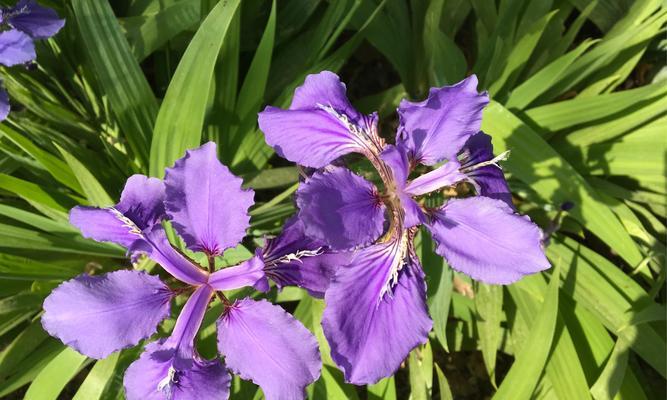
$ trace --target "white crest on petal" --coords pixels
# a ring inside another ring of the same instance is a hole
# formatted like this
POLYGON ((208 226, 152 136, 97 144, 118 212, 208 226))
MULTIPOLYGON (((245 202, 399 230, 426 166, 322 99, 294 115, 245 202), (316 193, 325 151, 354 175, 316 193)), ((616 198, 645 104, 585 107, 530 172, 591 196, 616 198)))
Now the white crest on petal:
POLYGON ((303 264, 302 258, 316 256, 323 254, 323 250, 321 246, 317 248, 312 250, 300 250, 296 252, 285 255, 278 258, 270 261, 266 261, 266 268, 272 267, 280 263, 290 263, 294 261, 299 262, 303 264))
POLYGON ((167 376, 160 381, 157 386, 157 391, 164 394, 168 400, 172 399, 173 395, 173 386, 178 383, 177 370, 172 366, 170 366, 167 376))
POLYGON ((119 220, 123 223, 123 227, 128 228, 128 232, 136 235, 140 237, 143 237, 141 229, 130 219, 121 212, 113 207, 108 208, 115 216, 119 220))
POLYGON ((378 303, 383 299, 385 294, 389 294, 390 298, 393 294, 392 289, 397 284, 399 273, 406 263, 406 259, 408 256, 408 245, 409 235, 407 230, 404 230, 398 239, 394 241, 389 249, 391 253, 391 262, 389 270, 388 269, 387 279, 380 293, 377 301, 378 303))

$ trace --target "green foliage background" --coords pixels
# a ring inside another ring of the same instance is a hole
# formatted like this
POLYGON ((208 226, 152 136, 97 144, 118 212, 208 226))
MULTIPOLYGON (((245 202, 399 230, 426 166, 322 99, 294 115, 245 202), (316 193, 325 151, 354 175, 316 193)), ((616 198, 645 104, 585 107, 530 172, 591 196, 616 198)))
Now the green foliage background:
MULTIPOLYGON (((483 129, 492 136, 498 153, 510 148, 512 156, 503 164, 519 208, 544 228, 560 225, 546 250, 554 268, 506 287, 477 284, 451 271, 424 236, 419 246, 429 285, 428 299, 435 327, 429 344, 414 351, 396 376, 364 389, 346 385, 331 359, 319 323, 324 304, 296 288, 268 294, 293 313, 319 337, 324 363, 322 377, 307 390, 311 398, 392 399, 467 398, 520 399, 663 399, 666 373, 665 230, 667 151, 667 91, 665 61, 667 11, 660 0, 411 0, 220 0, 43 0, 68 20, 58 37, 38 44, 38 67, 32 72, 18 67, 0 71, 15 108, 0 130, 0 399, 121 399, 123 370, 140 352, 139 346, 96 362, 74 352, 44 332, 39 321, 42 300, 60 282, 84 272, 96 274, 128 266, 122 248, 83 239, 67 222, 67 210, 76 204, 113 205, 127 176, 137 172, 159 176, 186 150, 210 139, 219 143, 220 158, 257 191, 250 234, 254 239, 278 232, 283 220, 295 211, 291 198, 298 175, 294 167, 273 156, 256 124, 256 113, 266 104, 286 106, 306 74, 328 69, 342 74, 354 103, 363 111, 380 110, 387 138, 396 124, 393 112, 401 98, 423 99, 429 87, 454 83, 474 71, 493 99, 484 114, 483 129), (473 360, 477 354, 485 385, 464 377, 473 374, 455 360, 473 360), (576 207, 560 214, 559 206, 568 200, 576 207), (469 383, 484 386, 470 392, 469 383)), ((215 353, 214 311, 205 322, 198 347, 208 357, 215 353)), ((255 385, 234 379, 232 399, 260 399, 262 395, 255 385)), ((242 246, 226 255, 226 262, 248 255, 242 246)), ((144 261, 134 267, 160 272, 151 262, 144 261)), ((170 330, 173 320, 161 327, 161 335, 170 330)))

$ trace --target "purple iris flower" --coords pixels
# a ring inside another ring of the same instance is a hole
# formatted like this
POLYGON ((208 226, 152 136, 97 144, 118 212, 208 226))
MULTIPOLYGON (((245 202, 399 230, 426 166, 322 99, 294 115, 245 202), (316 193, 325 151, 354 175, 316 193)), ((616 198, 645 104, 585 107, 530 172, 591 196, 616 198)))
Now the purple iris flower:
POLYGON ((334 73, 325 72, 307 77, 303 86, 296 89, 291 106, 286 110, 268 106, 259 116, 259 124, 268 142, 280 156, 301 165, 318 169, 299 187, 297 194, 298 216, 307 235, 326 244, 333 251, 347 252, 350 256, 336 267, 325 295, 326 307, 322 322, 325 335, 331 346, 331 357, 343 371, 347 381, 356 384, 369 384, 393 374, 413 348, 425 342, 433 324, 427 310, 424 276, 413 242, 419 225, 425 226, 437 244, 436 252, 445 258, 453 268, 483 282, 494 284, 509 284, 525 275, 550 268, 541 244, 542 231, 526 217, 517 214, 512 205, 510 192, 498 163, 506 154, 494 158, 490 137, 480 131, 483 108, 488 104, 488 95, 477 91, 477 80, 474 75, 455 85, 431 89, 427 99, 420 102, 401 101, 398 111, 400 119, 395 145, 386 144, 377 132, 377 114, 362 115, 348 102, 345 86, 334 73), (358 153, 366 157, 375 168, 382 183, 382 189, 341 165, 340 157, 350 153, 358 153), (439 207, 428 207, 424 199, 435 194, 452 194, 458 182, 469 182, 476 190, 477 196, 462 198, 450 195, 439 207))
MULTIPOLYGON (((136 174, 128 179, 118 204, 109 208, 74 207, 69 219, 86 237, 123 246, 133 258, 145 254, 181 283, 173 290, 157 277, 137 270, 121 270, 97 276, 82 275, 59 285, 44 302, 43 326, 49 333, 83 354, 93 358, 103 358, 118 350, 136 345, 156 332, 158 326, 170 313, 170 300, 179 293, 191 293, 178 318, 170 336, 147 345, 141 357, 126 370, 124 381, 127 399, 224 399, 229 396, 230 376, 228 370, 254 382, 262 388, 267 399, 287 399, 304 398, 304 388, 320 376, 321 363, 317 341, 305 327, 280 307, 263 300, 254 300, 248 297, 231 302, 223 292, 248 286, 266 286, 266 277, 287 276, 279 284, 292 284, 293 271, 280 272, 282 266, 289 266, 289 262, 270 264, 277 259, 297 261, 304 256, 284 254, 276 257, 272 247, 247 261, 231 267, 215 270, 215 257, 241 242, 249 225, 248 209, 253 203, 254 191, 241 189, 242 181, 217 160, 216 145, 212 142, 190 151, 167 170, 164 181, 136 174), (221 299, 224 310, 217 323, 219 352, 225 359, 205 360, 196 352, 195 339, 210 302, 215 295, 221 299), (168 220, 190 250, 204 253, 208 261, 208 269, 203 268, 170 245, 161 221, 168 220)), ((322 278, 312 277, 318 283, 322 278)))
MULTIPOLYGON (((34 40, 41 39, 46 39, 56 34, 65 25, 65 20, 59 18, 54 10, 40 6, 33 0, 20 0, 14 7, 0 8, 0 65, 11 66, 28 63, 34 61, 36 57, 34 40)), ((0 121, 6 119, 10 110, 9 98, 5 89, 0 84, 0 121)))

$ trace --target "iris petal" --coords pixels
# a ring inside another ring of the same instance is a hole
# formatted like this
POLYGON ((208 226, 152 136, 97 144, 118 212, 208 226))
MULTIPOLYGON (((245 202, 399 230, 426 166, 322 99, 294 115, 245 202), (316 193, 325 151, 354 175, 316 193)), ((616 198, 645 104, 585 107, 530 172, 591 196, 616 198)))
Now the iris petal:
POLYGON ((460 166, 458 162, 454 161, 450 161, 436 169, 420 176, 410 182, 404 190, 411 195, 416 196, 426 194, 454 184, 467 178, 465 174, 462 174, 459 170, 460 166))
POLYGON ((45 330, 86 356, 101 359, 118 350, 135 345, 155 332, 159 323, 169 315, 171 292, 158 278, 139 271, 116 271, 98 276, 83 275, 60 284, 44 301, 44 314, 41 319, 45 330))
POLYGON ((437 244, 436 252, 446 258, 453 268, 483 282, 493 284, 509 284, 528 274, 534 273, 551 267, 541 246, 542 231, 526 217, 515 214, 509 206, 501 201, 483 197, 473 197, 462 199, 452 199, 433 215, 433 220, 428 226, 437 244))
POLYGON ((261 387, 267 400, 284 399, 301 399, 305 397, 304 388, 320 376, 321 361, 317 342, 312 334, 298 321, 279 307, 264 300, 256 301, 246 298, 235 303, 218 321, 218 348, 225 357, 228 368, 244 379, 250 379, 261 387))
MULTIPOLYGON (((506 180, 502 169, 495 165, 488 165, 474 169, 467 174, 470 178, 477 189, 479 195, 496 199, 503 201, 513 208, 512 195, 506 180)), ((471 137, 467 142, 462 152, 463 156, 462 164, 464 169, 472 167, 477 164, 489 161, 494 158, 491 136, 479 132, 471 137)))
POLYGON ((477 93, 477 77, 472 75, 456 85, 430 89, 428 98, 421 102, 411 102, 403 100, 399 106, 400 123, 396 143, 407 151, 411 160, 427 165, 433 165, 444 159, 455 160, 456 156, 470 136, 478 132, 481 124, 483 108, 489 103, 487 92, 477 93))
POLYGON ((173 368, 170 353, 157 343, 152 343, 146 347, 140 358, 131 364, 126 371, 124 379, 125 392, 127 400, 224 400, 229 398, 229 394, 231 378, 224 365, 220 360, 207 361, 198 357, 194 359, 192 367, 186 370, 178 371, 173 368))
POLYGON ((18 30, 15 29, 6 31, 0 33, 0 64, 7 66, 12 66, 26 63, 32 61, 36 58, 36 55, 33 41, 28 35, 18 30))
POLYGON ((339 268, 325 296, 326 307, 322 321, 324 332, 332 350, 332 358, 344 372, 346 381, 355 384, 371 384, 394 373, 413 348, 426 342, 432 323, 427 311, 424 276, 416 260, 411 258, 396 272, 397 262, 401 263, 406 254, 397 247, 402 245, 393 242, 371 246, 357 252, 348 266, 339 268), (396 283, 388 290, 387 285, 392 282, 395 271, 396 283))
POLYGON ((374 132, 377 121, 375 116, 363 116, 354 109, 347 99, 345 86, 334 72, 324 71, 320 73, 307 76, 303 85, 297 88, 289 111, 269 106, 259 114, 259 127, 264 132, 266 141, 280 156, 298 164, 315 168, 324 167, 340 156, 353 152, 363 152, 366 144, 367 132, 374 132))
POLYGON ((253 203, 254 191, 241 189, 242 179, 235 176, 218 160, 215 143, 209 142, 196 149, 187 151, 184 157, 176 161, 174 167, 166 170, 165 182, 167 197, 165 205, 174 227, 183 238, 189 248, 194 251, 203 251, 211 255, 220 255, 225 249, 235 246, 242 240, 249 225, 248 209, 253 203))
POLYGON ((295 217, 287 221, 281 234, 275 238, 267 240, 267 244, 263 250, 262 255, 266 264, 265 270, 267 275, 281 288, 285 286, 298 286, 307 290, 311 296, 323 297, 335 270, 341 266, 347 264, 351 253, 347 252, 332 252, 323 241, 306 236, 303 222, 295 217))
POLYGON ((194 340, 202 322, 213 292, 212 288, 207 285, 203 285, 196 289, 183 308, 171 334, 166 340, 148 345, 140 358, 129 366, 125 374, 124 383, 128 400, 143 400, 147 399, 176 400, 202 399, 207 400, 226 399, 229 394, 230 377, 221 361, 217 360, 208 361, 201 358, 197 353, 194 346, 194 340))
POLYGON ((11 16, 8 22, 15 28, 26 33, 35 39, 46 39, 56 34, 65 24, 65 20, 59 18, 56 12, 52 9, 40 6, 35 0, 20 0, 9 12, 11 16))
POLYGON ((10 111, 10 103, 8 94, 6 90, 2 85, 0 82, 0 121, 4 121, 7 117, 10 111))
POLYGON ((70 212, 70 223, 82 231, 83 236, 99 241, 113 242, 129 248, 138 240, 142 240, 142 231, 150 228, 159 222, 164 216, 164 185, 159 179, 151 178, 141 175, 133 175, 127 181, 122 193, 120 202, 113 207, 103 208, 80 206, 74 207, 70 212))
POLYGON ((254 257, 235 266, 222 269, 211 274, 208 282, 215 290, 231 290, 254 285, 260 280, 265 277, 264 268, 264 263, 261 256, 254 256, 254 257))
POLYGON ((306 235, 323 241, 333 249, 346 249, 372 242, 379 237, 383 230, 385 206, 380 200, 376 189, 370 182, 344 168, 338 167, 332 167, 324 172, 315 173, 312 177, 300 186, 297 192, 297 204, 299 208, 299 218, 304 222, 306 235))

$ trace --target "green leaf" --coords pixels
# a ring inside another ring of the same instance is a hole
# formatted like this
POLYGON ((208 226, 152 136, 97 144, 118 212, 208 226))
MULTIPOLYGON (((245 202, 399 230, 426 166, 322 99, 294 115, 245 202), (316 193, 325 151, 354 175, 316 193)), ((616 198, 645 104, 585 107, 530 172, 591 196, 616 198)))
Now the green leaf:
POLYGON ((60 393, 65 386, 78 372, 83 365, 87 358, 71 349, 66 347, 44 367, 36 377, 28 389, 23 400, 53 400, 57 399, 60 393))
POLYGON ((511 399, 515 400, 530 399, 536 387, 548 358, 553 340, 557 317, 558 307, 558 291, 560 278, 560 267, 557 263, 547 290, 544 302, 536 319, 532 325, 530 332, 507 375, 503 380, 498 390, 494 396, 494 400, 511 399))
POLYGON ((56 146, 75 175, 91 205, 101 207, 108 207, 114 205, 115 203, 106 192, 102 186, 88 169, 77 159, 61 147, 56 145, 56 146))
POLYGON ((101 398, 109 382, 112 378, 121 352, 116 352, 104 359, 97 361, 78 390, 72 400, 93 400, 101 398))
POLYGON ((88 59, 101 88, 108 97, 111 108, 134 155, 144 167, 148 164, 146 157, 158 107, 155 97, 138 63, 135 59, 107 0, 73 0, 72 5, 82 40, 85 44, 88 59))
POLYGON ((489 87, 489 92, 493 95, 500 94, 502 89, 507 85, 512 86, 528 61, 542 35, 551 19, 557 11, 552 11, 533 23, 527 34, 520 39, 514 46, 511 52, 507 58, 507 63, 500 77, 495 80, 489 87))
POLYGON ((68 199, 58 193, 47 190, 34 183, 5 174, 0 173, 0 188, 12 193, 20 197, 43 212, 47 212, 49 216, 57 218, 61 220, 67 220, 67 215, 66 211, 72 202, 68 199))
POLYGON ((240 0, 221 0, 213 9, 203 22, 187 48, 171 80, 157 117, 150 153, 150 175, 163 178, 165 168, 170 166, 189 149, 196 147, 200 144, 213 73, 220 49, 225 39, 232 19, 240 3, 240 0))
POLYGON ((419 236, 421 249, 421 261, 426 275, 427 291, 427 300, 430 314, 433 320, 433 329, 438 340, 446 351, 448 350, 447 333, 447 323, 448 319, 452 293, 453 272, 445 260, 434 252, 434 247, 432 239, 429 232, 422 230, 419 236))
POLYGON ((79 193, 83 193, 74 173, 64 162, 52 154, 40 148, 18 132, 12 129, 6 124, 0 124, 0 134, 7 138, 33 158, 39 163, 58 181, 64 184, 79 193))
POLYGON ((433 355, 429 341, 423 346, 419 346, 411 352, 408 359, 409 369, 409 376, 412 400, 424 400, 431 399, 432 384, 433 376, 433 355))
POLYGON ((604 257, 569 238, 563 238, 551 243, 547 250, 549 258, 562 260, 564 275, 570 277, 563 285, 563 291, 591 313, 614 334, 630 343, 633 350, 664 377, 667 373, 666 361, 662 356, 667 350, 667 343, 650 324, 631 325, 631 316, 626 312, 632 309, 634 304, 641 302, 646 306, 647 294, 633 279, 604 257), (573 279, 574 275, 570 269, 576 269, 576 285, 573 279))
POLYGON ((629 344, 623 339, 618 339, 610 356, 603 370, 590 390, 593 397, 597 400, 613 399, 619 391, 628 365, 629 353, 629 344))
POLYGON ((17 365, 28 356, 42 343, 48 338, 48 334, 42 328, 40 320, 38 319, 32 322, 5 347, 0 354, 0 380, 5 380, 7 376, 16 370, 17 365))
POLYGON ((524 109, 549 88, 552 83, 556 81, 561 74, 585 51, 597 41, 591 40, 585 40, 571 51, 555 60, 528 79, 512 90, 510 96, 505 105, 508 109, 524 109))
POLYGON ((141 61, 172 39, 180 33, 196 24, 200 19, 200 6, 201 0, 186 0, 176 2, 151 13, 125 18, 120 21, 124 30, 132 52, 137 60, 141 61))
POLYGON ((396 400, 397 398, 395 380, 394 376, 389 376, 391 377, 385 378, 374 384, 367 386, 367 390, 368 400, 396 400))
POLYGON ((442 370, 437 363, 434 364, 438 380, 439 387, 440 393, 440 400, 453 400, 453 396, 447 379, 442 370))
POLYGON ((263 101, 271 64, 275 36, 276 14, 276 4, 274 0, 272 6, 268 21, 261 39, 242 85, 237 101, 235 114, 240 122, 239 126, 229 132, 230 138, 229 144, 224 151, 224 160, 232 160, 232 165, 237 165, 248 157, 243 151, 239 151, 239 147, 244 148, 241 144, 243 140, 254 141, 248 136, 259 135, 263 140, 263 133, 255 128, 257 119, 257 114, 263 101))
POLYGON ((480 282, 477 286, 474 300, 477 313, 476 323, 479 334, 480 345, 486 368, 492 383, 495 387, 496 381, 496 355, 499 348, 502 337, 502 333, 500 325, 502 317, 503 294, 503 290, 502 286, 494 285, 488 285, 480 282))
POLYGON ((66 348, 63 344, 56 340, 48 337, 47 340, 33 351, 14 368, 14 373, 4 381, 0 382, 0 397, 3 397, 32 381, 44 368, 48 364, 60 353, 66 348))

